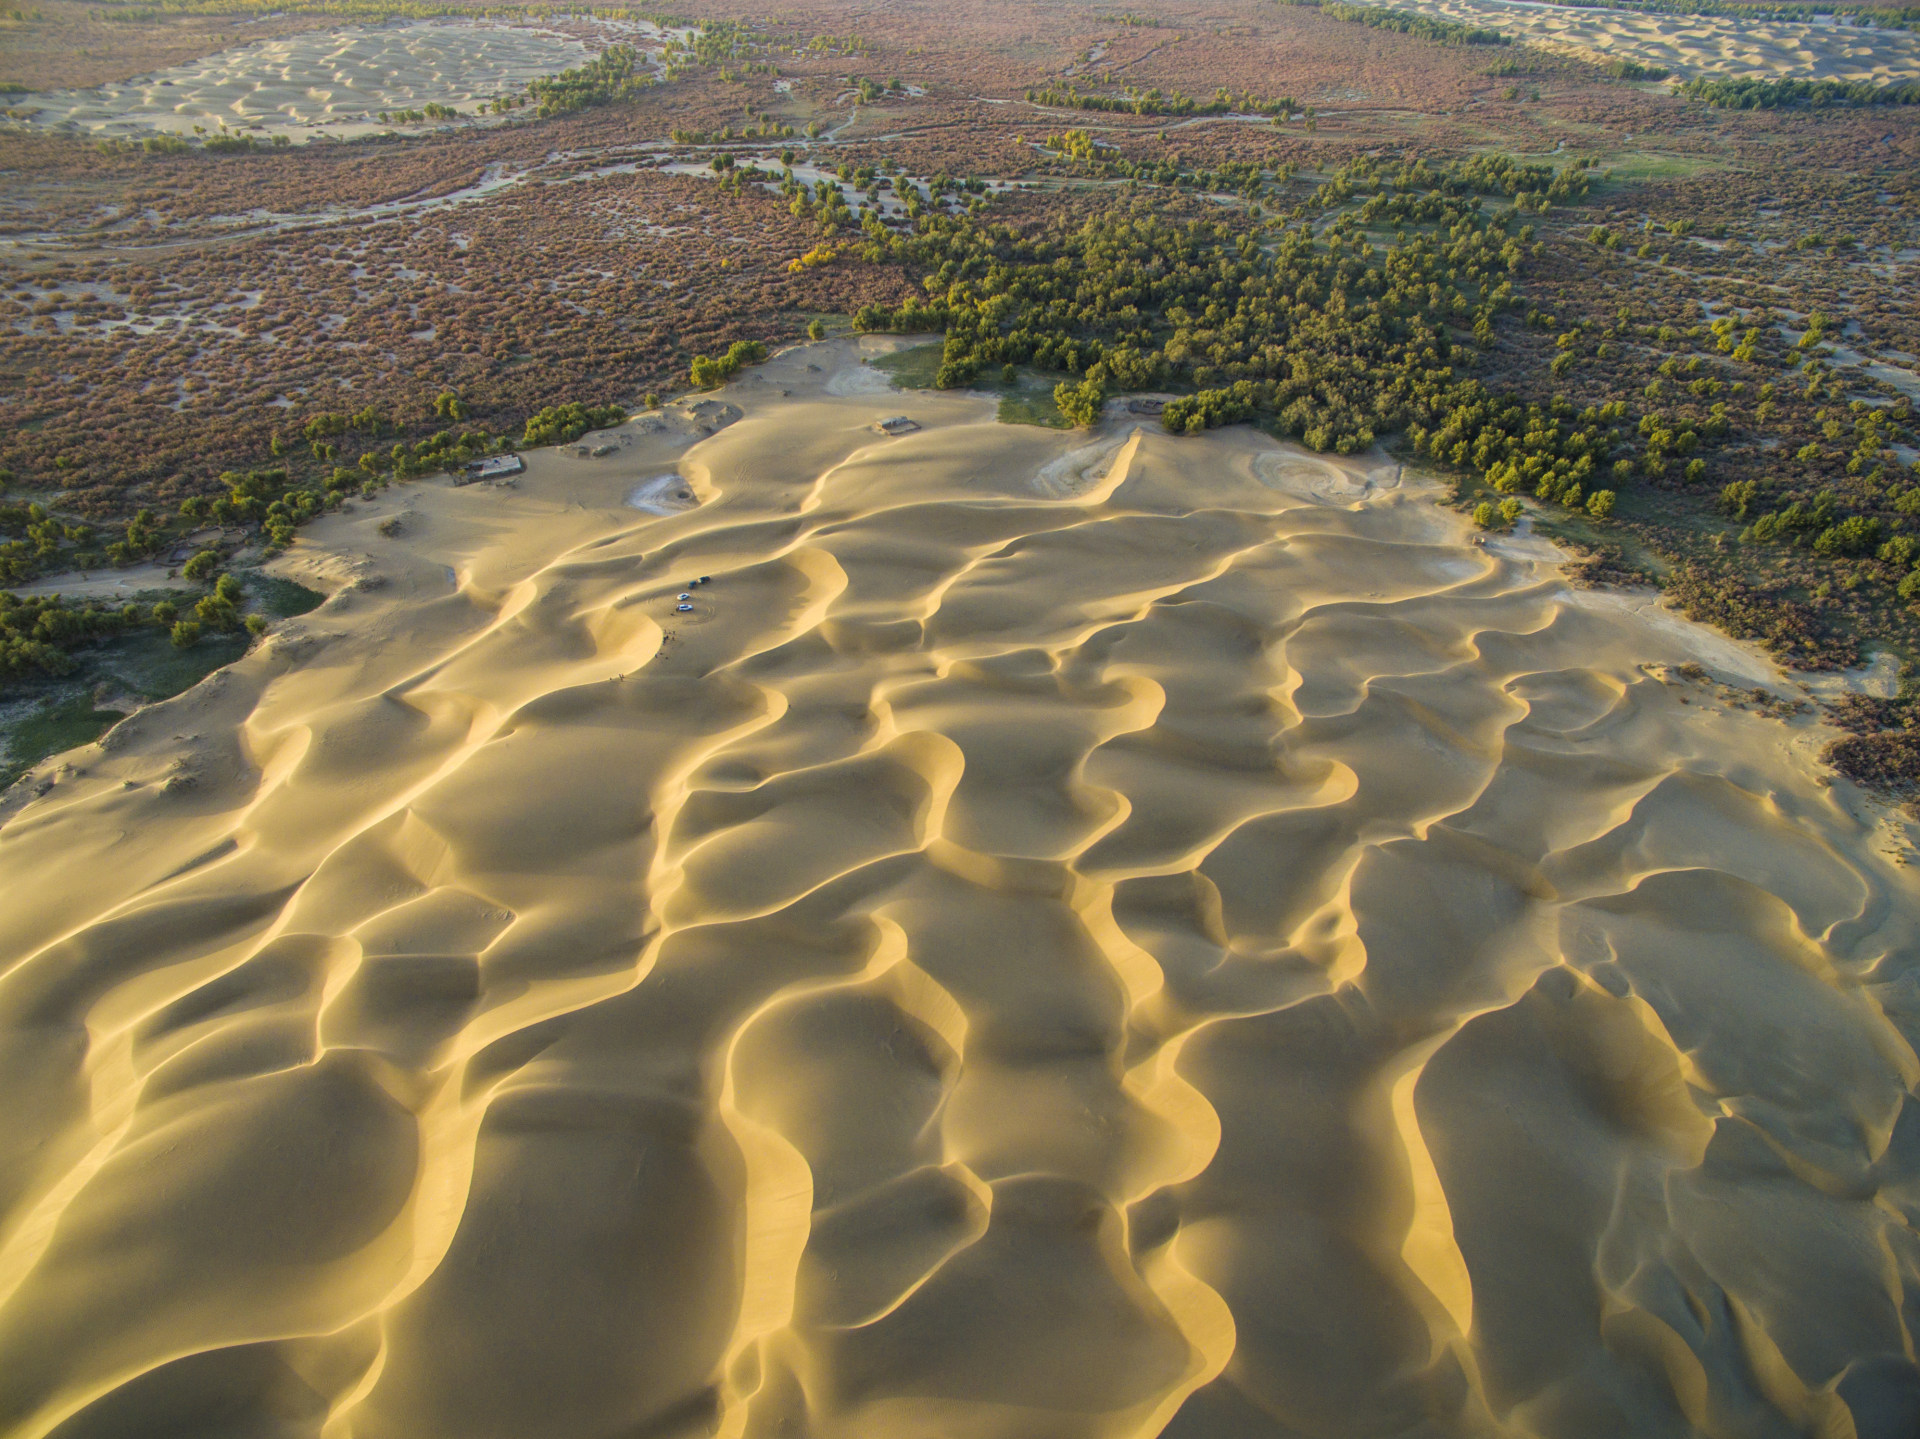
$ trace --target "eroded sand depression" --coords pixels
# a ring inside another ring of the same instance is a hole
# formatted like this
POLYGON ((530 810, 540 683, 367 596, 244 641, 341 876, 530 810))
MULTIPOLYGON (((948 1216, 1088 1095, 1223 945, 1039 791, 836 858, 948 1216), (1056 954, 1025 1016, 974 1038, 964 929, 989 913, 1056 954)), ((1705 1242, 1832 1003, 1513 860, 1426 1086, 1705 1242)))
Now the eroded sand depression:
POLYGON ((985 399, 826 393, 835 349, 781 356, 701 421, 643 429, 603 461, 542 453, 516 489, 413 487, 397 540, 364 508, 306 530, 294 554, 360 580, 209 685, 134 718, 0 828, 0 1431, 9 1435, 644 1436, 1895 1435, 1913 1419, 1915 889, 1807 758, 1817 734, 1723 705, 1640 667, 1687 660, 1685 630, 1571 600, 1550 566, 1481 548, 1389 464, 1321 465, 1248 433, 1074 437, 993 424, 985 399), (637 511, 626 497, 668 472, 687 480, 686 510, 637 511), (923 428, 886 439, 866 427, 903 409, 923 428))

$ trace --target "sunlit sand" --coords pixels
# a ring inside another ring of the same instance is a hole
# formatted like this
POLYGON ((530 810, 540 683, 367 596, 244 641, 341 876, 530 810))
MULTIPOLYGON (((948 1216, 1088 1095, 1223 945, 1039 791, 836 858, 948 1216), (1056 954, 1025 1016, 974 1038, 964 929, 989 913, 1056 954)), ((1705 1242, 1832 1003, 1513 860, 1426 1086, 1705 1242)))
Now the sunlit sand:
POLYGON ((1314 458, 1243 429, 1187 440, 1113 420, 1092 437, 1001 425, 980 396, 865 393, 848 343, 783 354, 702 412, 631 422, 603 456, 542 451, 513 486, 418 484, 308 527, 283 564, 338 593, 221 676, 127 721, 1 827, 0 1429, 10 1434, 213 1433, 238 1412, 292 1435, 1144 1436, 1734 1433, 1763 1408, 1848 1433, 1837 1393, 1903 1349, 1901 1217, 1917 1163, 1897 1124, 1920 1065, 1884 1011, 1911 996, 1889 968, 1920 941, 1920 898, 1863 798, 1822 778, 1814 720, 1761 713, 1764 660, 1568 590, 1541 546, 1483 545, 1391 460, 1314 458), (870 426, 903 412, 921 428, 893 439, 870 426))

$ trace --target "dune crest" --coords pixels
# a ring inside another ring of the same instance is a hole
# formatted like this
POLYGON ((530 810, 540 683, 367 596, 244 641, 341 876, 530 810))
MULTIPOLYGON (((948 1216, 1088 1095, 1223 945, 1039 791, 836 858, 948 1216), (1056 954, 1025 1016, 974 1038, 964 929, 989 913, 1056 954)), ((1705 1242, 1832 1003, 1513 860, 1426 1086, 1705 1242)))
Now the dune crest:
POLYGON ((1912 1278, 1915 881, 1886 855, 1889 823, 1812 763, 1821 736, 1665 670, 1691 660, 1689 627, 1572 600, 1550 564, 1483 546, 1384 457, 1310 458, 1243 430, 1177 440, 1147 426, 1088 439, 995 424, 978 396, 868 396, 844 344, 775 358, 731 425, 696 441, 636 425, 617 465, 541 452, 516 490, 417 486, 402 537, 381 539, 378 506, 316 522, 287 563, 387 580, 347 589, 208 684, 132 718, 0 825, 0 1069, 14 1103, 0 1129, 0 1430, 17 1435, 238 1432, 344 1439, 698 1434, 1087 1439, 1255 1435, 1893 1432, 1920 1392, 1903 1298, 1912 1278), (876 443, 872 421, 906 403, 919 430, 876 443))

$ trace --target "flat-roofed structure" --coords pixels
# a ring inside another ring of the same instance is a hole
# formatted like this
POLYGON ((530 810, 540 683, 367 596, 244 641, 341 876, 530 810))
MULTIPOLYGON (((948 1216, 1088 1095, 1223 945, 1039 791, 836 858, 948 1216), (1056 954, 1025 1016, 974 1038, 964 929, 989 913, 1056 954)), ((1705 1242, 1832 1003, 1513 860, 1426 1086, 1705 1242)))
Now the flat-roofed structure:
POLYGON ((525 469, 524 459, 516 454, 503 454, 468 462, 455 473, 455 484, 464 484, 522 473, 525 469))

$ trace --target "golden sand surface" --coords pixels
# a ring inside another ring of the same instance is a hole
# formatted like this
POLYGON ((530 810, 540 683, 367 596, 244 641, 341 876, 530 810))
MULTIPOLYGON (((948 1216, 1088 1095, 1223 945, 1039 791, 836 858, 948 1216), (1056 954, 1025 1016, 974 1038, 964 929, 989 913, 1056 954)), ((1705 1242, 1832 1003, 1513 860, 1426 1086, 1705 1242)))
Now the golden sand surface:
POLYGON ((1092 437, 995 424, 981 396, 861 393, 853 344, 791 350, 715 398, 535 456, 514 487, 420 485, 313 525, 284 562, 338 592, 219 676, 127 720, 0 828, 0 1434, 438 1439, 701 1435, 977 1439, 1400 1435, 1855 1435, 1911 1433, 1920 1134, 1911 1113, 1920 897, 1863 797, 1818 772, 1819 725, 1764 716, 1661 666, 1759 662, 1690 626, 1568 591, 1543 546, 1472 544, 1462 521, 1382 457, 1330 462, 1241 429, 1188 440, 1112 420, 1092 437), (899 412, 921 428, 893 439, 870 426, 899 412))
POLYGON ((1556 5, 1526 0, 1413 0, 1397 7, 1500 30, 1516 38, 1603 60, 1625 58, 1667 68, 1684 78, 1693 75, 1887 82, 1920 76, 1920 35, 1905 30, 1842 24, 1827 20, 1816 23, 1698 15, 1671 15, 1556 5))

